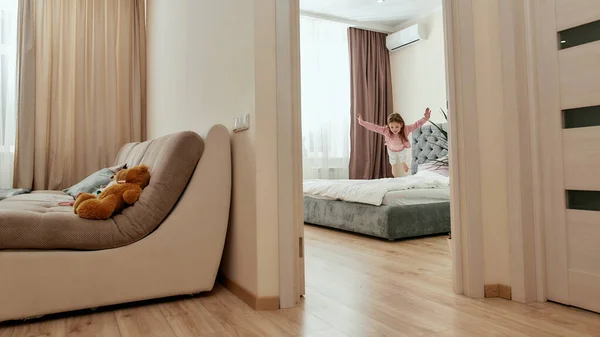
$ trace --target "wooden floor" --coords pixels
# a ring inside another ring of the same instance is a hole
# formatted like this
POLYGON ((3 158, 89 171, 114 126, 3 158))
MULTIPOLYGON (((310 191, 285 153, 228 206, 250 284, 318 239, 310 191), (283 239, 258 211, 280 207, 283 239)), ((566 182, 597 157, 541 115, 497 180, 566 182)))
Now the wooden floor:
POLYGON ((453 293, 451 289, 451 266, 445 237, 426 238, 392 243, 315 227, 306 226, 306 255, 307 295, 298 308, 269 312, 254 312, 225 289, 219 286, 209 294, 192 298, 165 300, 101 310, 91 314, 63 315, 22 324, 0 325, 0 337, 66 336, 183 337, 309 336, 313 337, 420 336, 442 337, 455 336, 465 337, 474 336, 600 336, 600 315, 551 303, 525 305, 501 299, 471 300, 453 293))

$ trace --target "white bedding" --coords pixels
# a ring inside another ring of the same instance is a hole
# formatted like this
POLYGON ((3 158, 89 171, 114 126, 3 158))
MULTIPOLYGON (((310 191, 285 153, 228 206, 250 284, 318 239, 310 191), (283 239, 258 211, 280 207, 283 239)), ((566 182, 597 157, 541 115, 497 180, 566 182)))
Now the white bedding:
POLYGON ((449 178, 431 171, 421 171, 413 175, 397 178, 392 178, 368 180, 304 180, 304 195, 315 198, 338 200, 368 204, 379 206, 383 204, 385 196, 389 193, 417 189, 449 189, 449 178))
POLYGON ((450 187, 445 188, 419 189, 414 189, 399 191, 388 192, 385 196, 382 202, 382 205, 393 206, 401 206, 436 203, 446 202, 450 202, 450 187))

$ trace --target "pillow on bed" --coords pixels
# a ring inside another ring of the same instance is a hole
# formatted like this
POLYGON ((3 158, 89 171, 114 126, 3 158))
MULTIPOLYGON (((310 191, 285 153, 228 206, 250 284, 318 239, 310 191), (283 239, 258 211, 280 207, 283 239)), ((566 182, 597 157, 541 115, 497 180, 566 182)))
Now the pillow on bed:
POLYGON ((448 177, 449 175, 449 170, 447 166, 441 166, 437 163, 432 161, 433 162, 427 162, 418 165, 418 171, 432 171, 444 176, 448 177))
POLYGON ((109 184, 113 175, 122 169, 126 168, 126 164, 122 164, 107 168, 104 168, 98 171, 91 174, 80 182, 62 191, 68 194, 74 198, 80 193, 94 193, 98 189, 105 185, 109 184))

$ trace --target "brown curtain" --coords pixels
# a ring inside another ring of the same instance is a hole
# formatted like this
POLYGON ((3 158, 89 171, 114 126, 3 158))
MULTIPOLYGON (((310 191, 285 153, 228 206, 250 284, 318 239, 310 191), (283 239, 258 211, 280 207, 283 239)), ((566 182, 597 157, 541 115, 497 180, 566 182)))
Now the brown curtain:
POLYGON ((98 169, 112 165, 118 149, 126 142, 139 141, 145 139, 146 53, 145 0, 20 0, 18 44, 18 99, 17 122, 18 127, 15 160, 14 185, 21 188, 46 189, 60 189, 70 186, 98 169))
POLYGON ((380 125, 386 125, 387 116, 393 112, 393 103, 389 52, 385 46, 386 34, 354 28, 349 28, 349 45, 351 72, 351 151, 349 169, 350 179, 373 179, 393 177, 387 157, 387 153, 383 136, 367 130, 358 124, 356 118, 360 114, 364 120, 380 125))

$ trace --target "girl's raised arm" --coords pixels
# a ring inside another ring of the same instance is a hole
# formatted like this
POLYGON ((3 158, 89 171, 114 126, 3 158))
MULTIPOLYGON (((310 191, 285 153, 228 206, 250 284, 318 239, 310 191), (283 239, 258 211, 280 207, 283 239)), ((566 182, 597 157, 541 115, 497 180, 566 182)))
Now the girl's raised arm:
POLYGON ((389 127, 385 126, 382 126, 367 122, 363 120, 362 120, 361 116, 358 116, 358 123, 362 126, 366 128, 366 129, 380 134, 384 134, 385 130, 389 127))
POLYGON ((405 133, 408 134, 425 124, 429 119, 430 118, 431 110, 427 108, 423 118, 420 119, 416 122, 412 124, 408 125, 405 126, 405 133))

